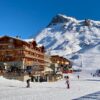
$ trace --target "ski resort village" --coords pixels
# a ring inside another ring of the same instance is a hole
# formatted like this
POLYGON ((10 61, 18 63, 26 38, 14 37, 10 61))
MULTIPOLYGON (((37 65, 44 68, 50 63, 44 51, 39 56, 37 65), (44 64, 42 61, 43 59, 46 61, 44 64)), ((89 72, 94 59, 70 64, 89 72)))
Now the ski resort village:
POLYGON ((14 37, 6 35, 0 37, 0 100, 100 100, 100 31, 99 26, 100 28, 100 23, 99 21, 87 20, 81 20, 79 21, 73 18, 65 16, 66 15, 57 14, 52 20, 48 26, 39 33, 36 37, 36 38, 23 39, 18 36, 14 37))
POLYGON ((0 100, 100 100, 100 12, 100 0, 0 0, 0 100))
POLYGON ((22 40, 21 39, 7 36, 2 36, 4 37, 0 37, 0 68, 1 72, 0 74, 7 78, 12 79, 17 79, 21 81, 24 81, 27 77, 28 74, 31 74, 31 80, 36 82, 43 81, 54 81, 58 79, 58 78, 62 78, 62 74, 63 72, 68 73, 72 73, 72 66, 71 61, 63 57, 56 55, 48 55, 45 53, 45 49, 44 46, 40 45, 37 44, 35 40, 32 39, 22 40))

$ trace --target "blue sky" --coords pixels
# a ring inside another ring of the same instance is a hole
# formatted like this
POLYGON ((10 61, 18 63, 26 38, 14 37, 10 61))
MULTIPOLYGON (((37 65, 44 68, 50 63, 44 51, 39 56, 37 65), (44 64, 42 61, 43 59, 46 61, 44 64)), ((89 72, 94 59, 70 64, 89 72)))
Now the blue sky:
POLYGON ((18 35, 22 37, 23 38, 30 38, 31 36, 34 37, 46 26, 47 26, 50 21, 51 21, 52 17, 59 13, 74 17, 77 19, 83 19, 87 18, 95 20, 100 20, 100 0, 0 0, 0 36, 5 35, 16 36, 18 35))

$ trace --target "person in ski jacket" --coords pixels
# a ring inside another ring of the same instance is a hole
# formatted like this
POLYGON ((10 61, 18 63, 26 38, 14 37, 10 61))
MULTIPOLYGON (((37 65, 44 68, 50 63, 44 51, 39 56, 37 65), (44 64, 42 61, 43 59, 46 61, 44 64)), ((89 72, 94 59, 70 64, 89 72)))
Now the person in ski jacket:
POLYGON ((80 77, 78 74, 77 78, 79 79, 80 77))
POLYGON ((25 87, 29 88, 30 87, 31 75, 29 72, 28 76, 29 74, 27 81, 26 79, 27 86, 25 87))
POLYGON ((67 89, 71 88, 70 87, 69 78, 69 76, 66 76, 65 79, 66 79, 67 89))

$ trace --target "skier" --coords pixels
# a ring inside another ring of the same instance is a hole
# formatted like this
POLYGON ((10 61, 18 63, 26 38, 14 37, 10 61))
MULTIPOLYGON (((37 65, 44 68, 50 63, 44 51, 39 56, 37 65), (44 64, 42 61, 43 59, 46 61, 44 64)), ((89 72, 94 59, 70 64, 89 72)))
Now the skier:
POLYGON ((70 76, 65 76, 67 87, 68 90, 70 88, 69 77, 70 76))
POLYGON ((79 79, 80 77, 78 74, 77 78, 79 79))
POLYGON ((29 88, 30 87, 31 75, 29 72, 29 76, 27 80, 26 79, 27 86, 25 87, 29 88))
POLYGON ((30 86, 30 81, 32 80, 28 79, 27 79, 26 83, 27 81, 27 86, 25 87, 29 88, 30 86))

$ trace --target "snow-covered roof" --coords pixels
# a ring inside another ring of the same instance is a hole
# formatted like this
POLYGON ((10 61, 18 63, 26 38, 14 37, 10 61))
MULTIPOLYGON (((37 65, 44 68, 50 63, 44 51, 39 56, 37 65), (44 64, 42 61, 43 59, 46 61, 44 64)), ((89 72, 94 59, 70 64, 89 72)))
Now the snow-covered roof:
POLYGON ((24 41, 29 42, 35 41, 33 38, 31 39, 23 39, 24 41))
POLYGON ((25 42, 27 42, 22 39, 17 37, 9 36, 4 35, 6 36, 0 36, 0 38, 2 38, 6 37, 18 40, 25 42))
POLYGON ((43 45, 42 44, 38 44, 37 47, 42 47, 43 45))
MULTIPOLYGON (((25 41, 29 43, 30 42, 35 41, 33 38, 31 39, 22 39, 25 41)), ((37 47, 42 47, 44 45, 42 44, 37 44, 37 47)))

